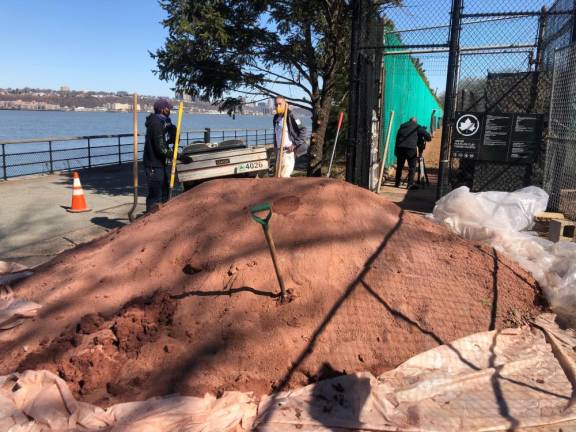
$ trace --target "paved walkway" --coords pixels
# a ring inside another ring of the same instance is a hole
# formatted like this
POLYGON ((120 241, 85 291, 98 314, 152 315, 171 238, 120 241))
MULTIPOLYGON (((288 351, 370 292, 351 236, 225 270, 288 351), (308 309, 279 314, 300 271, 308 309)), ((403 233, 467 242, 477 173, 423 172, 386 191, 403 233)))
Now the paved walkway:
MULTIPOLYGON (((81 180, 88 204, 93 211, 75 214, 65 211, 71 202, 72 192, 72 179, 69 173, 23 178, 0 182, 0 260, 17 261, 30 266, 35 266, 47 261, 65 250, 98 237, 113 229, 129 222, 127 215, 133 203, 133 195, 131 165, 117 165, 80 171, 81 180)), ((436 181, 435 168, 429 172, 431 184, 427 187, 416 191, 406 191, 405 186, 396 189, 390 181, 385 181, 381 189, 381 194, 408 211, 427 213, 432 211, 435 201, 436 181)), ((143 172, 140 178, 139 204, 135 214, 141 214, 144 210, 145 182, 143 172)))
MULTIPOLYGON (((391 176, 387 177, 383 182, 381 189, 380 194, 392 201, 396 203, 405 210, 421 213, 431 213, 435 204, 438 173, 438 165, 442 132, 441 130, 437 130, 431 142, 427 144, 424 154, 425 164, 429 178, 430 184, 426 185, 415 191, 407 191, 405 183, 399 188, 394 188, 394 182, 391 176)), ((402 178, 406 180, 407 174, 407 166, 405 166, 402 178)))
POLYGON ((431 213, 434 207, 436 200, 436 193, 437 177, 436 170, 429 170, 429 176, 430 184, 425 186, 419 186, 419 190, 407 190, 405 183, 399 188, 394 187, 394 181, 390 179, 383 182, 380 192, 380 195, 384 196, 391 201, 396 203, 405 210, 422 214, 431 213))
MULTIPOLYGON (((72 194, 72 181, 69 173, 15 179, 0 183, 1 204, 0 209, 0 260, 16 261, 32 266, 45 262, 60 252, 100 236, 111 229, 128 223, 127 214, 133 204, 133 195, 131 165, 104 167, 80 172, 83 187, 91 212, 73 214, 66 211, 66 207, 70 206, 72 194)), ((145 189, 141 188, 137 214, 143 212, 145 189)), ((141 175, 140 184, 145 184, 141 175)))

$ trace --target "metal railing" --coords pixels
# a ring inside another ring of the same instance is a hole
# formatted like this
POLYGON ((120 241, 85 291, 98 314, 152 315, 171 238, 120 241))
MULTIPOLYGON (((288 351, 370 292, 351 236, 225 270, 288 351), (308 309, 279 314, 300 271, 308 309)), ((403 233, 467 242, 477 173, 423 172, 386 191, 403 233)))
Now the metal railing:
MULTIPOLYGON (((53 137, 0 141, 0 180, 36 174, 50 174, 56 172, 90 168, 107 165, 120 164, 133 161, 133 134, 116 134, 108 135, 53 137)), ((203 130, 193 130, 181 132, 179 145, 184 146, 190 144, 202 142, 217 142, 235 139, 241 140, 249 146, 263 146, 273 142, 273 129, 213 129, 207 128, 203 130)), ((139 134, 139 157, 142 157, 144 143, 143 134, 139 134)))

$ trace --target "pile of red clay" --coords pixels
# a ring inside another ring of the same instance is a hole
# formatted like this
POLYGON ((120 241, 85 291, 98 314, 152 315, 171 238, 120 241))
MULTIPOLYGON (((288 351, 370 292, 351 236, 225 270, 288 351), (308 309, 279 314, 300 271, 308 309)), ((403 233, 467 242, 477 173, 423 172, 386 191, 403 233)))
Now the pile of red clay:
POLYGON ((48 369, 59 374, 82 400, 104 405, 177 392, 190 396, 232 390, 253 391, 258 394, 304 385, 335 374, 366 370, 379 375, 416 354, 472 333, 514 325, 538 313, 539 291, 533 279, 516 265, 489 248, 463 240, 421 216, 408 213, 379 196, 340 181, 306 178, 298 179, 249 179, 212 181, 178 197, 159 210, 100 239, 64 253, 14 288, 18 296, 44 304, 37 319, 0 335, 0 375, 23 369, 48 369), (276 245, 280 267, 291 296, 284 304, 278 300, 278 285, 262 227, 251 219, 249 207, 267 201, 274 207, 270 227, 276 245))

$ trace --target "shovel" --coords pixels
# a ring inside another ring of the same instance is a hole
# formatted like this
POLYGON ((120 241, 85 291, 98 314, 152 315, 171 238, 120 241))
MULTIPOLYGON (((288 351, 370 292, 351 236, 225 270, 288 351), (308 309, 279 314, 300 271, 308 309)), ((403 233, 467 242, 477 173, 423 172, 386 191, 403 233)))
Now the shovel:
POLYGON ((280 287, 280 298, 281 302, 284 302, 286 296, 286 292, 284 282, 279 270, 278 262, 277 261, 275 245, 269 230, 269 222, 272 216, 272 209, 270 203, 262 203, 251 208, 250 210, 252 218, 263 227, 264 234, 269 247, 275 271, 280 287), (264 212, 269 212, 263 217, 256 215, 264 212))

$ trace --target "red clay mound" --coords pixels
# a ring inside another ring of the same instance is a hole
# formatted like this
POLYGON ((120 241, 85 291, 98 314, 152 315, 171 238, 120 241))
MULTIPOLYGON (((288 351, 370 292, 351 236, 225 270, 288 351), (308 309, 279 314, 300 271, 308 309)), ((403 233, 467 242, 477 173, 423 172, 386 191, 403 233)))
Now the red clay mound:
POLYGON ((267 393, 275 388, 299 386, 334 373, 368 370, 379 375, 417 353, 478 331, 514 324, 537 313, 539 292, 532 277, 491 249, 461 239, 420 216, 409 214, 379 196, 339 181, 303 178, 211 181, 179 197, 158 211, 97 241, 66 252, 15 288, 18 295, 44 304, 38 319, 0 336, 0 374, 26 368, 45 368, 59 373, 84 400, 104 404, 176 392, 193 395, 235 389, 267 393), (278 286, 262 230, 249 216, 248 207, 268 200, 274 207, 271 228, 284 278, 294 295, 289 303, 280 305, 276 296, 278 286))

